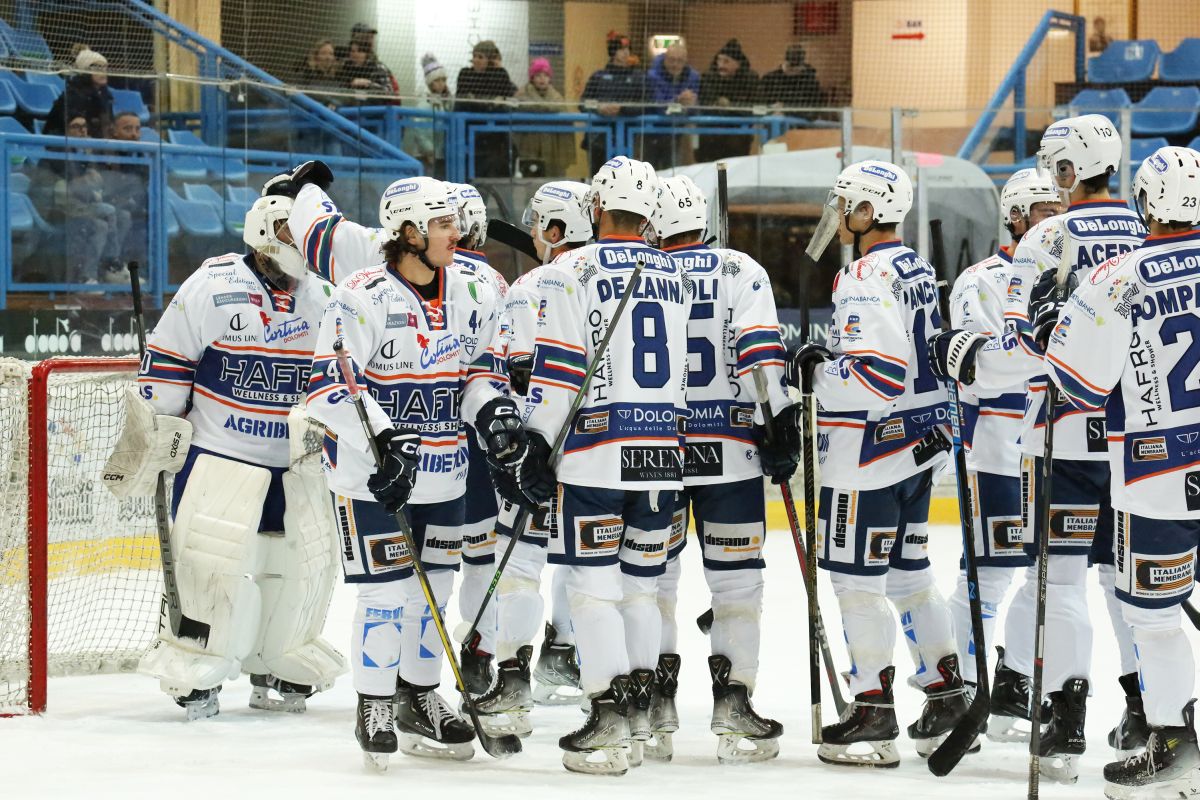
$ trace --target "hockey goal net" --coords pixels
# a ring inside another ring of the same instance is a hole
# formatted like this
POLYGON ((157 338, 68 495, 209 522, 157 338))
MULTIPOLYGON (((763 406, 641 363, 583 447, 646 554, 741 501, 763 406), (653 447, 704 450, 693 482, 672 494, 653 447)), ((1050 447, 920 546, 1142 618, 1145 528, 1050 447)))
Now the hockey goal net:
POLYGON ((0 358, 0 466, 4 488, 0 496, 0 716, 42 711, 46 708, 48 676, 130 671, 152 641, 156 629, 162 588, 153 499, 116 500, 102 485, 99 473, 123 425, 125 392, 137 373, 136 358, 56 358, 34 363, 0 358))

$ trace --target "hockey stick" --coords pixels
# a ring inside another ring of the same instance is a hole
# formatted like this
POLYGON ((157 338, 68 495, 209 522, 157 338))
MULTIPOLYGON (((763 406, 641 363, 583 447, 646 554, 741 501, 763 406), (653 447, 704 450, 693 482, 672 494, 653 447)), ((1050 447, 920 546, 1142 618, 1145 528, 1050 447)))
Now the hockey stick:
MULTIPOLYGON (((554 440, 547 458, 552 463, 560 452, 571 429, 576 415, 586 398, 588 388, 593 377, 600 367, 615 329, 638 284, 645 265, 643 260, 639 258, 628 284, 603 336, 597 345, 593 358, 586 371, 582 383, 554 440)), ((512 527, 512 534, 492 577, 490 584, 479 604, 476 616, 462 641, 470 642, 475 634, 489 602, 494 594, 504 570, 529 519, 531 512, 523 506, 519 510, 512 527)))
POLYGON ((729 247, 728 185, 727 167, 725 162, 719 160, 715 165, 717 172, 717 194, 718 216, 717 247, 722 248, 729 247))
POLYGON ((1200 629, 1200 611, 1189 601, 1185 601, 1183 604, 1183 611, 1195 628, 1200 629))
POLYGON ((500 219, 489 219, 487 223, 487 233, 488 237, 515 250, 520 253, 529 257, 540 264, 541 260, 537 253, 532 237, 529 233, 512 224, 500 219))
MULTIPOLYGON (((812 576, 809 550, 805 546, 790 484, 786 482, 779 486, 808 598, 810 631, 810 688, 813 744, 821 744, 821 698, 820 681, 821 661, 824 660, 825 672, 839 718, 846 707, 818 606, 815 600, 816 582, 812 576)), ((813 454, 811 428, 806 425, 806 430, 802 435, 802 452, 805 463, 806 525, 808 531, 815 531, 815 477, 811 477, 815 469, 811 462, 813 454)), ((759 366, 753 369, 756 392, 768 439, 774 439, 773 416, 769 403, 766 378, 759 366)), ((807 410, 811 413, 811 398, 807 410)), ((802 404, 802 415, 806 411, 802 404)))
MULTIPOLYGON (((154 500, 156 523, 160 549, 160 559, 164 582, 163 602, 166 606, 169 625, 172 635, 177 638, 191 638, 203 647, 207 645, 210 632, 210 625, 183 615, 176 576, 176 569, 172 543, 170 537, 170 523, 166 498, 165 475, 161 471, 157 474, 154 500)), ((146 355, 146 338, 143 303, 137 261, 130 261, 127 266, 129 272, 136 333, 138 340, 140 356, 144 359, 146 355)))
MULTIPOLYGON (((967 711, 928 758, 928 768, 934 775, 942 777, 948 774, 971 749, 990 713, 989 678, 978 575, 978 555, 976 550, 971 497, 961 425, 961 410, 958 382, 952 379, 946 381, 953 448, 960 522, 963 545, 971 630, 976 670, 976 692, 967 711)), ((935 270, 944 266, 945 253, 940 220, 934 219, 930 223, 935 270)), ((949 286, 946 281, 938 281, 938 298, 943 331, 950 330, 949 286)))
MULTIPOLYGON (((419 553, 415 546, 415 540, 403 509, 393 514, 403 542, 412 561, 413 567, 436 629, 444 649, 464 705, 467 710, 478 738, 485 751, 494 758, 505 758, 522 751, 522 746, 519 738, 514 735, 492 736, 484 730, 474 702, 467 688, 438 604, 419 553)), ((382 468, 383 460, 369 418, 361 390, 355 377, 349 353, 342 340, 338 339, 333 345, 340 371, 363 428, 377 469, 382 468)))
MULTIPOLYGON (((1043 487, 1037 510, 1041 534, 1038 544, 1034 653, 1034 663, 1031 692, 1031 725, 1027 798, 1037 800, 1039 795, 1041 728, 1044 665, 1045 621, 1046 616, 1051 505, 1054 419, 1054 410, 1059 400, 1059 390, 1052 377, 1047 376, 1045 431, 1042 471, 1043 487)), ((1066 286, 1070 271, 1067 246, 1064 240, 1056 271, 1056 299, 1062 301, 1066 295, 1066 286)))

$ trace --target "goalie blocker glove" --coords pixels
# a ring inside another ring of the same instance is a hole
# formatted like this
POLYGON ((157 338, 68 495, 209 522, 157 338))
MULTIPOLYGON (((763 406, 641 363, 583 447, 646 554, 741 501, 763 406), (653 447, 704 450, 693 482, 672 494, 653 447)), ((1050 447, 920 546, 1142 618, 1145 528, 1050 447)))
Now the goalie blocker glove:
POLYGON ((942 380, 951 379, 963 385, 971 385, 975 379, 976 356, 980 348, 988 342, 988 337, 969 331, 952 329, 935 335, 928 340, 928 358, 931 371, 942 380))
POLYGON ((759 453, 763 474, 771 478, 773 484, 785 484, 794 474, 798 465, 800 444, 800 436, 798 422, 799 405, 791 405, 776 414, 771 427, 771 436, 767 437, 765 425, 758 427, 759 453))
POLYGON ((486 450, 489 461, 498 466, 503 467, 518 464, 525 455, 528 441, 527 434, 520 421, 515 403, 510 398, 501 396, 491 399, 481 408, 476 421, 476 430, 486 450))
POLYGON ((367 481, 367 487, 377 501, 394 514, 400 512, 407 503, 415 483, 421 440, 419 433, 412 429, 388 429, 377 434, 375 439, 380 455, 381 465, 367 481))
POLYGON ((789 385, 801 391, 811 391, 812 375, 815 369, 821 364, 833 358, 832 352, 826 347, 816 343, 808 342, 793 350, 788 354, 786 368, 786 379, 789 385))

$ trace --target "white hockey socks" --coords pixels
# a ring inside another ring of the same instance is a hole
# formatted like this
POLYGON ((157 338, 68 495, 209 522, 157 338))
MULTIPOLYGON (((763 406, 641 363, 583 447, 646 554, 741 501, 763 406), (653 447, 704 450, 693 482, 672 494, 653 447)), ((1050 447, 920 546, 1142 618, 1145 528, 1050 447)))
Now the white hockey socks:
POLYGON ((712 570, 705 568, 704 573, 712 594, 713 623, 710 633, 712 655, 725 655, 731 662, 730 681, 745 684, 752 692, 756 682, 761 636, 761 619, 763 588, 762 569, 726 570, 712 570))
MULTIPOLYGON (((401 627, 400 675, 406 682, 416 686, 435 686, 440 683, 442 658, 444 653, 442 642, 433 620, 431 610, 426 601, 417 578, 414 574, 400 581, 404 591, 404 603, 401 627)), ((445 615, 446 601, 453 586, 453 571, 445 569, 427 571, 432 592, 438 602, 441 613, 445 615)))
POLYGON ((618 605, 622 598, 622 578, 619 565, 614 564, 603 566, 566 566, 559 568, 567 573, 567 590, 575 633, 584 696, 589 697, 606 691, 612 679, 618 675, 628 674, 630 667, 626 646, 624 623, 618 605))
MULTIPOLYGON (((469 564, 464 561, 461 565, 462 576, 459 591, 459 611, 463 620, 469 623, 473 621, 478 613, 481 602, 494 574, 496 564, 469 564)), ((497 606, 496 597, 492 596, 476 630, 480 636, 479 649, 487 653, 496 654, 497 606)))
POLYGON ((515 658, 518 648, 531 643, 537 632, 543 618, 544 604, 540 590, 540 578, 546 562, 546 548, 518 541, 498 584, 496 595, 498 625, 496 639, 496 655, 498 662, 515 658))
MULTIPOLYGON (((980 566, 978 570, 979 593, 985 641, 983 646, 990 663, 994 660, 992 653, 999 608, 1014 574, 1015 568, 980 566)), ((961 572, 954 592, 949 601, 962 674, 965 681, 969 683, 977 682, 977 677, 967 583, 965 572, 961 572)))
POLYGON ((941 658, 956 652, 953 626, 949 607, 933 583, 931 569, 912 571, 891 569, 887 576, 887 595, 898 611, 906 642, 916 668, 914 679, 921 688, 943 682, 942 677, 935 667, 941 658))
POLYGON ((658 578, 657 604, 660 611, 661 625, 660 653, 678 653, 678 627, 676 615, 681 565, 679 557, 668 559, 665 573, 658 578))
POLYGON ((884 593, 885 576, 858 576, 829 572, 839 602, 846 639, 852 662, 850 677, 850 695, 880 690, 879 672, 892 663, 896 626, 884 593))
POLYGON ((1134 634, 1123 612, 1123 603, 1116 597, 1115 590, 1116 567, 1110 564, 1100 564, 1097 568, 1113 632, 1118 644, 1120 660, 1120 674, 1125 675, 1138 670, 1138 660, 1134 645, 1134 634))
POLYGON ((657 600, 657 577, 637 576, 622 574, 623 596, 619 606, 623 621, 626 644, 631 669, 656 669, 660 651, 662 620, 657 600))
POLYGON ((405 595, 400 580, 383 583, 356 583, 358 597, 351 633, 351 665, 354 688, 358 693, 379 696, 390 696, 395 692, 397 672, 400 661, 401 637, 401 620, 405 595))
POLYGON ((1132 628, 1138 660, 1143 705, 1148 723, 1152 726, 1183 726, 1182 709, 1191 698, 1194 690, 1196 666, 1191 646, 1180 624, 1180 607, 1176 605, 1160 609, 1145 609, 1122 603, 1123 618, 1132 628))

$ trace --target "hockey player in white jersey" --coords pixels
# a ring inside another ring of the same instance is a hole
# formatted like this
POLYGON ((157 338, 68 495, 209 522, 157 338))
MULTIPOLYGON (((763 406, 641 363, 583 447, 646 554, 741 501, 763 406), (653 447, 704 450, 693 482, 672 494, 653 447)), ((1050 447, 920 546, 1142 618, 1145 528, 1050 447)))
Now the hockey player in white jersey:
MULTIPOLYGON (((660 579, 658 602, 662 613, 662 646, 654 680, 651 725, 657 744, 646 748, 647 757, 669 761, 672 754, 671 735, 679 726, 674 700, 680 666, 675 615, 680 569, 679 556, 685 545, 689 511, 695 521, 706 581, 712 594, 711 656, 709 662, 714 698, 711 731, 718 735, 718 760, 735 763, 775 758, 783 725, 757 714, 750 701, 757 679, 763 585, 765 522, 764 473, 778 484, 789 479, 796 469, 799 444, 795 410, 784 384, 784 352, 771 285, 766 270, 746 253, 704 245, 708 201, 688 176, 662 178, 653 224, 662 250, 671 254, 685 271, 691 285, 692 300, 688 327, 689 357, 684 477, 671 538, 666 574, 660 579), (757 400, 753 372, 758 368, 766 372, 775 430, 792 433, 766 448, 754 425, 757 400)), ((638 670, 633 675, 635 693, 643 690, 638 670)))
MULTIPOLYGON (((533 730, 527 716, 534 702, 578 704, 581 698, 565 584, 567 567, 554 567, 551 615, 536 664, 531 675, 532 641, 545 612, 540 588, 550 538, 556 530, 555 498, 532 511, 526 529, 522 532, 496 589, 497 625, 497 680, 476 706, 489 730, 527 735, 533 730)), ((585 204, 589 185, 578 182, 557 181, 542 185, 533 195, 523 218, 543 263, 556 263, 569 258, 592 238, 591 219, 585 204)), ((513 284, 506 299, 507 361, 512 392, 527 397, 538 328, 539 301, 537 283, 544 268, 538 267, 519 277, 513 284)), ((498 472, 497 483, 506 497, 496 527, 502 551, 507 547, 520 505, 529 505, 511 480, 498 472)))
MULTIPOLYGON (((1034 553, 1040 532, 1037 514, 1044 440, 1046 379, 1041 345, 1032 337, 1028 312, 1052 293, 1054 270, 1064 258, 1081 283, 1095 267, 1140 245, 1146 232, 1133 210, 1108 195, 1109 180, 1118 168, 1123 146, 1111 122, 1101 115, 1087 115, 1059 121, 1045 131, 1038 154, 1039 168, 1069 194, 1070 204, 1065 213, 1032 226, 1016 249, 1007 293, 1007 315, 1016 325, 996 338, 957 330, 940 335, 930 348, 932 357, 940 360, 939 372, 986 389, 1005 388, 1020 380, 1027 381, 1029 401, 1024 414, 1021 434, 1026 544, 1034 553)), ((1085 749, 1084 725, 1090 676, 1092 629, 1086 601, 1086 578, 1089 562, 1098 564, 1114 632, 1120 646, 1122 684, 1127 696, 1127 712, 1112 739, 1118 750, 1136 750, 1146 738, 1138 693, 1132 635, 1122 618, 1114 592, 1113 536, 1104 412, 1078 410, 1065 402, 1054 410, 1054 443, 1044 667, 1044 680, 1053 715, 1041 739, 1043 775, 1059 781, 1074 781, 1078 773, 1075 760, 1085 749)), ((1006 662, 1020 674, 1033 674, 1033 626, 1010 612, 1006 626, 1006 662)), ((1013 605, 1033 609, 1037 590, 1036 570, 1030 566, 1013 605)))
POLYGON ((1116 542, 1116 590, 1124 617, 1133 628, 1144 711, 1150 730, 1142 752, 1105 766, 1106 795, 1116 800, 1200 795, 1200 759, 1194 723, 1195 660, 1181 623, 1180 607, 1194 587, 1196 551, 1200 536, 1200 472, 1197 468, 1200 436, 1200 392, 1192 387, 1194 368, 1200 357, 1200 316, 1196 312, 1200 271, 1200 153, 1183 147, 1163 147, 1143 162, 1134 180, 1133 199, 1150 235, 1140 247, 1102 263, 1089 273, 1079 272, 1079 286, 1064 304, 1049 299, 1040 306, 1033 322, 1035 337, 1047 341, 1046 369, 1073 407, 1089 411, 1106 408, 1116 542))
POLYGON ((440 758, 469 759, 473 732, 436 691, 441 675, 442 647, 412 568, 412 558, 421 558, 440 606, 448 599, 460 558, 467 457, 465 421, 473 423, 493 459, 520 459, 525 439, 513 401, 501 394, 503 378, 488 348, 470 348, 467 340, 492 341, 497 319, 478 313, 490 304, 490 288, 451 267, 458 238, 457 209, 445 183, 420 177, 395 181, 380 199, 380 222, 389 237, 383 248, 385 263, 355 271, 341 280, 323 317, 311 377, 308 409, 327 426, 323 457, 342 538, 344 578, 359 590, 352 637, 352 672, 359 697, 356 735, 368 759, 376 763, 398 748, 392 712, 403 752, 440 758), (378 471, 335 361, 333 343, 343 340, 369 393, 366 403, 384 461, 378 471), (398 534, 394 514, 406 513, 419 553, 408 553, 398 534))
POLYGON ((217 714, 222 683, 246 672, 252 676, 251 707, 303 711, 306 697, 329 686, 344 669, 344 658, 320 637, 336 574, 336 529, 319 468, 319 426, 311 425, 302 406, 319 320, 330 293, 330 285, 310 272, 285 227, 293 203, 287 197, 262 197, 247 212, 243 237, 251 252, 210 258, 184 282, 148 339, 135 393, 130 393, 124 437, 104 471, 104 480, 120 496, 153 494, 158 472, 174 472, 172 543, 183 616, 204 625, 203 633, 173 635, 164 613, 156 641, 139 663, 139 671, 159 678, 161 687, 194 719, 217 714), (191 431, 190 447, 173 433, 191 431), (150 448, 136 446, 149 438, 150 448))
MULTIPOLYGON (((973 515, 980 598, 986 643, 980 645, 990 652, 999 607, 1009 587, 1014 569, 1032 565, 1032 558, 1024 551, 1022 531, 1023 519, 1019 438, 1025 403, 1025 382, 1021 380, 999 390, 960 389, 973 515)), ((966 269, 956 280, 950 300, 952 327, 994 338, 1006 329, 1005 302, 1010 280, 1013 251, 1030 226, 1061 212, 1060 194, 1054 182, 1031 168, 1014 172, 1000 192, 1000 217, 1013 241, 988 258, 966 269)), ((990 737, 1000 741, 1024 741, 1028 734, 1016 725, 1017 718, 1029 720, 1027 676, 1018 674, 1004 662, 1004 648, 1000 648, 991 693, 990 737)), ((977 680, 965 571, 950 601, 964 678, 969 687, 977 680)), ((1017 606, 1010 611, 1015 624, 1032 628, 1033 608, 1017 606)), ((933 371, 938 374, 941 362, 932 358, 933 371)))
MULTIPOLYGON (((469 463, 466 487, 463 538, 462 579, 459 589, 459 611, 465 621, 474 621, 493 574, 496 542, 495 526, 498 504, 486 457, 473 430, 468 430, 469 463)), ((485 202, 477 189, 469 184, 448 184, 459 209, 461 239, 456 247, 455 266, 466 275, 489 285, 493 308, 480 309, 479 314, 496 313, 498 320, 509 285, 502 275, 489 265, 486 254, 481 250, 487 239, 487 215, 485 202)), ((460 652, 460 663, 468 690, 477 695, 487 691, 494 678, 492 662, 495 651, 496 605, 490 601, 471 642, 463 642, 460 652)), ((468 334, 464 346, 491 348, 493 357, 502 358, 502 342, 470 341, 474 334, 468 334)), ((497 324, 497 339, 502 336, 501 326, 497 324)))
POLYGON ((558 492, 558 537, 550 543, 549 561, 568 565, 567 586, 580 661, 582 686, 591 708, 584 726, 560 739, 564 766, 573 771, 621 775, 629 768, 625 748, 632 736, 642 741, 650 736, 648 707, 632 701, 629 672, 643 669, 652 676, 658 657, 661 621, 656 602, 658 576, 663 572, 676 495, 682 487, 682 438, 678 419, 685 411, 688 295, 681 268, 671 257, 647 245, 643 238, 656 204, 658 180, 650 164, 619 156, 606 162, 592 179, 592 215, 598 227, 598 241, 542 268, 538 281, 539 307, 535 355, 525 413, 529 430, 529 451, 520 468, 520 488, 532 503, 543 504, 558 492), (613 337, 566 437, 561 463, 551 465, 548 441, 556 437, 607 326, 615 324, 613 337), (645 264, 622 318, 612 320, 638 262, 645 264))
POLYGON ((927 558, 928 514, 933 471, 945 462, 950 444, 939 426, 945 422, 946 393, 927 363, 926 341, 939 324, 934 269, 897 238, 897 230, 913 203, 912 183, 900 167, 886 162, 867 161, 850 165, 839 176, 829 199, 839 216, 839 239, 863 255, 839 271, 833 287, 834 314, 827 347, 810 342, 789 355, 789 381, 798 388, 806 371, 813 370, 812 386, 818 402, 818 443, 822 472, 817 548, 820 566, 829 571, 838 598, 853 666, 849 682, 855 698, 839 722, 823 728, 819 759, 832 764, 893 767, 900 762, 893 741, 899 734, 893 702, 895 622, 886 605, 889 598, 913 629, 920 665, 915 679, 927 694, 921 717, 907 728, 922 755, 931 751, 967 708, 949 610, 935 586, 927 558), (852 745, 869 744, 870 753, 851 752, 852 745))

